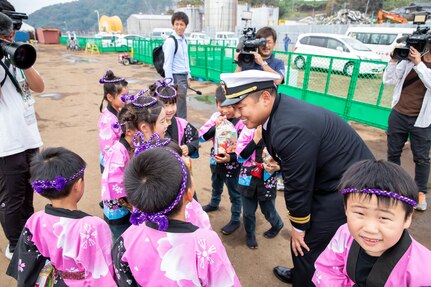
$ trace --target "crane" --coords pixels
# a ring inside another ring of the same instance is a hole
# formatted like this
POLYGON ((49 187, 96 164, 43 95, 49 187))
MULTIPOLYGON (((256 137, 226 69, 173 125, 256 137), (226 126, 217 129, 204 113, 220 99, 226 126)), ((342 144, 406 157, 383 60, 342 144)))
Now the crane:
POLYGON ((403 23, 408 23, 408 20, 401 16, 397 14, 386 11, 382 9, 379 9, 378 14, 378 21, 377 19, 378 24, 382 24, 384 19, 388 19, 396 22, 403 23))

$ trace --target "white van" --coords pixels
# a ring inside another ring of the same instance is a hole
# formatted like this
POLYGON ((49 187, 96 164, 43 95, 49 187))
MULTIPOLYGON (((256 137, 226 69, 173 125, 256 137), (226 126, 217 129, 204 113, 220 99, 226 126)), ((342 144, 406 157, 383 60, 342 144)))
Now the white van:
POLYGON ((193 44, 208 45, 209 45, 211 40, 210 37, 203 33, 194 32, 190 34, 190 35, 188 38, 189 43, 193 44))
POLYGON ((151 34, 151 38, 156 39, 165 39, 167 38, 174 33, 174 30, 170 28, 154 28, 151 34))
POLYGON ((404 36, 412 34, 416 28, 406 28, 384 27, 351 27, 347 30, 345 35, 354 38, 358 40, 364 44, 373 51, 382 56, 382 60, 386 61, 390 61, 390 54, 394 49, 397 45, 397 39, 398 39, 404 36))
MULTIPOLYGON (((347 60, 350 59, 355 59, 381 61, 381 57, 357 40, 351 38, 344 35, 320 33, 307 33, 299 35, 299 36, 294 48, 295 53, 316 55, 319 56, 330 56, 328 57, 313 57, 311 63, 311 67, 318 68, 328 69, 331 61, 331 57, 348 58, 346 59, 334 59, 332 65, 332 70, 342 72, 350 77, 353 74, 354 62, 347 60)), ((371 74, 382 73, 386 65, 373 63, 365 63, 360 66, 359 74, 371 74)), ((297 69, 302 69, 306 66, 307 56, 305 55, 299 55, 294 57, 294 64, 297 69)))
POLYGON ((221 45, 235 47, 237 46, 239 39, 237 35, 235 33, 231 32, 217 32, 215 35, 215 44, 217 45, 221 45))

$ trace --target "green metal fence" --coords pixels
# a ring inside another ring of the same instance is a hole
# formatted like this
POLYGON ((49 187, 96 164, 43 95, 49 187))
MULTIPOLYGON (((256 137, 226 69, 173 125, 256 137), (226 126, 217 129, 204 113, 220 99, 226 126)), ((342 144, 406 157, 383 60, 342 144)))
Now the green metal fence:
MULTIPOLYGON (((390 111, 390 106, 393 87, 382 85, 382 75, 387 63, 378 61, 351 59, 313 55, 282 52, 275 51, 276 57, 283 60, 286 66, 286 82, 278 87, 280 92, 316 105, 324 107, 335 112, 345 119, 354 121, 383 129, 387 129, 387 121, 390 111)), ((235 48, 227 46, 189 44, 189 57, 192 76, 201 80, 219 82, 221 72, 234 72, 236 65, 233 60, 235 48)), ((152 50, 156 47, 163 44, 163 40, 145 39, 133 40, 130 45, 137 60, 152 65, 152 50)), ((100 52, 117 52, 130 50, 130 48, 110 46, 106 47, 106 43, 97 38, 84 38, 78 37, 79 44, 82 48, 88 43, 97 45, 100 52)), ((66 45, 67 37, 62 37, 59 42, 66 45)))

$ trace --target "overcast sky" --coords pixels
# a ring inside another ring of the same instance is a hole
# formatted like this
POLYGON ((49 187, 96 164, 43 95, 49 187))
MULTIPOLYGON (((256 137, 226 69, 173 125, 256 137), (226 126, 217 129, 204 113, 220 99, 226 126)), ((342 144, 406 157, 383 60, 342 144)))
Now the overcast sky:
POLYGON ((8 0, 10 3, 14 5, 16 11, 19 12, 23 12, 29 14, 37 10, 50 5, 61 3, 71 2, 77 0, 8 0))

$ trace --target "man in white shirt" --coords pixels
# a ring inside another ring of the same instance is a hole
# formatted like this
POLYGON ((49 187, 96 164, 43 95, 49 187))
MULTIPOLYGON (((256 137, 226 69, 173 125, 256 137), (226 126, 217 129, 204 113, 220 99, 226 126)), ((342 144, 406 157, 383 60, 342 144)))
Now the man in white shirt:
POLYGON ((175 40, 171 37, 167 38, 163 44, 164 60, 163 68, 165 72, 165 77, 174 79, 174 83, 178 85, 177 108, 176 116, 185 119, 187 118, 187 105, 186 101, 187 91, 187 87, 190 86, 190 81, 191 77, 190 70, 188 52, 188 45, 184 35, 184 33, 189 22, 188 16, 183 12, 175 12, 172 16, 171 21, 174 31, 173 35, 175 40))
MULTIPOLYGON (((38 150, 42 143, 37 125, 34 107, 34 100, 29 91, 42 92, 44 88, 44 82, 38 72, 32 67, 22 70, 14 66, 7 55, 1 59, 0 72, 0 81, 1 85, 0 94, 0 212, 0 223, 9 242, 4 255, 9 259, 11 258, 26 220, 34 213, 33 202, 33 190, 29 183, 30 174, 29 169, 31 158, 38 150)), ((22 21, 10 17, 0 12, 0 41, 13 42, 16 30, 20 28, 22 21)), ((1 0, 0 5, 0 11, 15 11, 14 7, 7 1, 1 0)))

